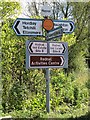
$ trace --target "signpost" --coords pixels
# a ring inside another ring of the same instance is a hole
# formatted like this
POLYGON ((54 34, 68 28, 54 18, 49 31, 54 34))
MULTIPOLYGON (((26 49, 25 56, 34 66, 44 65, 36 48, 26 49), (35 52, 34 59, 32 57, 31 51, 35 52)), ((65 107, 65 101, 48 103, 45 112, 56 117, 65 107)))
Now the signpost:
POLYGON ((49 90, 50 92, 49 88, 50 78, 50 72, 49 68, 68 68, 68 46, 66 42, 55 42, 51 41, 53 42, 45 41, 33 41, 27 40, 26 43, 26 67, 27 69, 34 68, 45 68, 46 70, 46 109, 49 114, 50 110, 50 95, 49 90))
POLYGON ((16 34, 20 36, 22 35, 27 36, 42 36, 43 35, 42 28, 42 20, 38 19, 28 19, 24 18, 26 19, 22 18, 17 18, 15 22, 14 23, 13 28, 16 34))
MULTIPOLYGON (((43 36, 43 29, 47 30, 46 31, 45 38, 46 41, 33 41, 27 40, 26 43, 26 67, 27 69, 34 68, 46 68, 46 109, 49 114, 50 110, 50 95, 49 90, 50 76, 50 72, 49 68, 68 68, 68 44, 65 42, 50 42, 48 41, 58 37, 62 38, 63 33, 67 34, 71 34, 74 31, 75 27, 73 22, 72 21, 64 20, 59 20, 43 19, 45 20, 39 19, 31 19, 21 18, 17 18, 15 22, 14 23, 13 28, 15 32, 18 36, 43 36)), ((45 18, 47 18, 52 15, 52 10, 50 6, 46 3, 42 8, 41 11, 41 15, 45 18)))
POLYGON ((45 73, 46 79, 46 109, 49 114, 50 110, 50 86, 49 88, 50 80, 50 72, 49 68, 67 68, 68 66, 68 47, 67 43, 63 42, 52 42, 46 41, 48 42, 39 41, 35 42, 37 41, 31 41, 27 40, 26 43, 26 67, 27 69, 34 68, 45 68, 46 70, 46 75, 45 73))
POLYGON ((53 20, 54 24, 54 28, 57 28, 58 26, 62 26, 63 30, 63 33, 69 34, 73 32, 75 28, 75 26, 73 22, 72 21, 64 20, 53 20))

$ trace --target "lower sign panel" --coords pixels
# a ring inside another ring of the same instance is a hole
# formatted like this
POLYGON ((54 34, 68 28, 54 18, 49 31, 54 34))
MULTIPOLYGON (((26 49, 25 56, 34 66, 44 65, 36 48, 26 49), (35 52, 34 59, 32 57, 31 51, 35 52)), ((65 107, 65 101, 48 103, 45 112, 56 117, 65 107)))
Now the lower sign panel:
POLYGON ((29 61, 29 67, 34 68, 50 68, 63 67, 65 61, 63 56, 30 56, 29 61))

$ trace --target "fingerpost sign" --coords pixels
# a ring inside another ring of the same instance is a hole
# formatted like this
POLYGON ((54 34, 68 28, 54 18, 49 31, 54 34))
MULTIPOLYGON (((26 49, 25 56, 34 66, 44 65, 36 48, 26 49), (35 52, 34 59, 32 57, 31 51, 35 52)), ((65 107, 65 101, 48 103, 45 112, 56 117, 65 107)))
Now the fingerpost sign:
POLYGON ((46 72, 45 76, 46 78, 46 109, 49 114, 50 110, 50 92, 49 88, 50 78, 50 69, 48 68, 68 68, 68 46, 67 42, 62 42, 50 41, 56 38, 62 38, 63 33, 66 34, 70 34, 74 31, 75 27, 74 23, 73 21, 65 20, 55 20, 49 19, 49 16, 51 16, 53 12, 52 11, 51 7, 46 3, 41 9, 41 15, 45 18, 43 19, 37 19, 21 18, 17 18, 14 23, 13 26, 13 30, 15 31, 16 35, 21 36, 41 36, 45 37, 45 41, 43 40, 36 40, 38 41, 31 39, 33 40, 27 40, 26 43, 26 67, 27 69, 34 68, 45 68, 46 72), (45 32, 45 36, 43 35, 45 32))
POLYGON ((42 36, 43 35, 42 26, 42 20, 38 19, 31 19, 21 18, 17 18, 15 22, 14 23, 13 28, 15 32, 18 36, 42 36))

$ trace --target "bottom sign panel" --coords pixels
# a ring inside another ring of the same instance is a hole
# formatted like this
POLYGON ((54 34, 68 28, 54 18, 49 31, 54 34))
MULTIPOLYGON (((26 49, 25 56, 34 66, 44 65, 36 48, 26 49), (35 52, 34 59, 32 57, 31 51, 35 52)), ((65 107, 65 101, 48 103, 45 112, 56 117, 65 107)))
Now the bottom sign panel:
POLYGON ((35 68, 68 68, 68 48, 67 43, 63 43, 59 42, 61 43, 55 42, 47 42, 47 46, 45 41, 44 45, 43 47, 43 43, 41 46, 42 41, 40 42, 32 42, 29 40, 27 40, 26 43, 26 69, 35 68), (36 52, 35 50, 40 50, 40 52, 36 52), (30 44, 30 41, 31 43, 35 43, 35 47, 34 45, 33 47, 34 44, 30 44), (42 51, 43 49, 44 51, 44 52, 42 51), (30 48, 29 46, 30 45, 30 48))
POLYGON ((29 67, 34 68, 34 67, 37 68, 51 68, 54 67, 52 68, 57 67, 63 67, 65 61, 63 56, 30 56, 29 59, 29 67))

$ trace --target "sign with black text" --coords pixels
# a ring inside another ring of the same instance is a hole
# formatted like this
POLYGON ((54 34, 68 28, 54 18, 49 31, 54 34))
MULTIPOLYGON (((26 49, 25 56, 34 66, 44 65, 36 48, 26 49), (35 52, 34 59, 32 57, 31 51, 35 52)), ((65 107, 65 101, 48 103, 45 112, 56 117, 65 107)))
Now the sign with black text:
POLYGON ((20 36, 20 35, 31 36, 42 36, 43 35, 42 28, 42 20, 38 19, 30 19, 26 18, 28 19, 24 18, 17 18, 15 22, 14 23, 13 28, 16 34, 20 36))
POLYGON ((28 48, 30 52, 30 53, 35 54, 36 52, 36 54, 40 53, 42 54, 45 53, 43 54, 47 53, 47 43, 42 41, 43 42, 37 41, 32 41, 34 42, 31 41, 28 46, 28 48))
POLYGON ((52 9, 49 4, 45 3, 41 9, 41 15, 45 17, 50 16, 51 16, 53 12, 52 13, 52 9))
POLYGON ((55 42, 51 41, 53 42, 46 41, 48 42, 42 41, 35 41, 27 40, 26 43, 26 67, 27 69, 32 68, 68 68, 68 44, 65 42, 55 42))
POLYGON ((53 54, 64 54, 67 49, 67 47, 66 49, 67 43, 65 42, 49 42, 49 50, 50 52, 48 53, 53 54))
POLYGON ((73 21, 63 20, 53 20, 54 24, 54 28, 56 28, 60 26, 62 26, 63 30, 63 33, 69 34, 73 32, 75 28, 74 22, 73 21))

